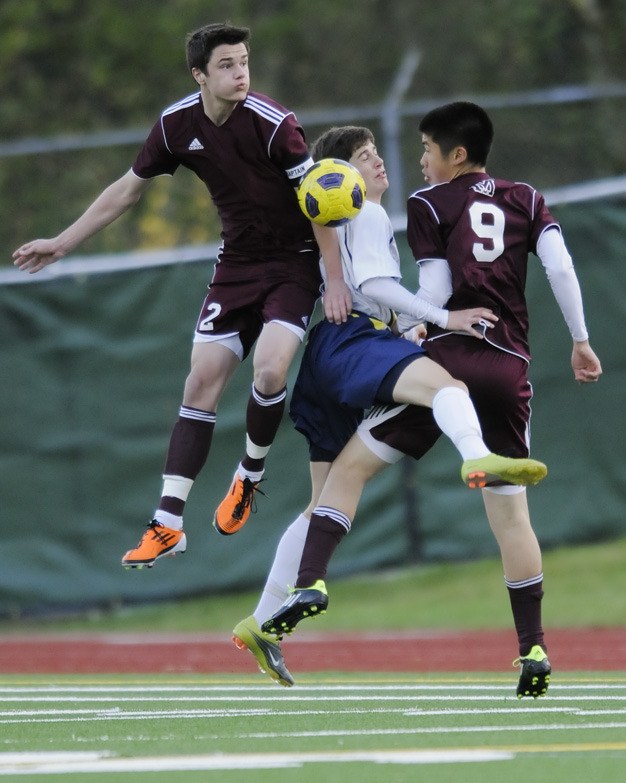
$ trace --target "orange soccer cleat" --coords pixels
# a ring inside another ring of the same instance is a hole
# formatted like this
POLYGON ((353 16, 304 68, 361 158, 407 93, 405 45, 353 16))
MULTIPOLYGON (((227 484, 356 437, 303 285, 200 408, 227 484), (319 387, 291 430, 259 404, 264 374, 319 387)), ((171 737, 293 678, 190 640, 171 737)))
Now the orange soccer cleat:
POLYGON ((148 525, 148 529, 143 535, 136 548, 127 552, 122 559, 122 565, 126 568, 141 568, 145 566, 151 568, 159 557, 184 553, 186 549, 186 536, 182 530, 176 530, 165 526, 153 519, 148 525))
POLYGON ((258 487, 260 481, 253 481, 248 478, 243 479, 236 473, 228 493, 215 512, 213 523, 214 528, 223 535, 231 535, 237 532, 244 526, 252 512, 256 511, 254 500, 255 491, 264 494, 258 487))

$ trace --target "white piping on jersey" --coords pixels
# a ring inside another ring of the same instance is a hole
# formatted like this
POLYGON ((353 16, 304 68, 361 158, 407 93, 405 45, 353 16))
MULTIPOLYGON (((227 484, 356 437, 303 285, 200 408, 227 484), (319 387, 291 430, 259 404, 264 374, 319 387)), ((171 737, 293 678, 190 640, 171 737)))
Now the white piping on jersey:
POLYGON ((410 196, 410 198, 414 198, 421 201, 427 205, 437 223, 440 224, 440 220, 433 206, 427 199, 417 194, 424 191, 418 191, 410 196))
POLYGON ((244 102, 244 106, 254 111, 276 125, 279 125, 289 114, 293 114, 293 112, 283 112, 275 107, 266 102, 259 99, 252 95, 248 95, 244 102))
POLYGON ((274 138, 281 124, 277 124, 274 131, 271 135, 267 145, 267 150, 266 150, 268 157, 272 158, 271 157, 271 146, 274 138))
MULTIPOLYGON (((289 116, 295 114, 291 111, 284 112, 268 103, 248 94, 243 105, 276 126, 267 144, 267 153, 269 158, 272 141, 282 122, 289 116)), ((165 131, 164 120, 166 116, 187 108, 199 103, 201 96, 201 92, 196 92, 181 99, 168 107, 162 112, 160 120, 164 143, 169 152, 173 154, 168 142, 165 131)), ((314 162, 309 156, 305 161, 286 171, 288 179, 299 179, 314 162)))
MULTIPOLYGON (((485 341, 497 349, 520 358, 530 365, 529 359, 517 352, 504 347, 493 341, 485 334, 483 338, 485 341)), ((424 344, 443 338, 448 335, 452 334, 456 334, 468 337, 472 337, 465 332, 464 331, 453 331, 447 331, 443 333, 426 339, 424 344)))
POLYGON ((170 154, 174 154, 169 146, 165 130, 164 121, 164 117, 171 114, 199 103, 200 99, 200 92, 191 94, 171 105, 162 112, 160 120, 163 137, 164 142, 170 154))
POLYGON ((411 193, 409 197, 413 197, 417 196, 422 193, 426 193, 427 192, 443 185, 449 184, 449 182, 439 183, 433 184, 423 188, 420 188, 412 193, 411 193))
MULTIPOLYGON (((414 192, 409 198, 415 198, 425 203, 429 208, 438 224, 440 221, 431 203, 425 198, 418 194, 427 192, 435 188, 449 183, 440 183, 414 192)), ((492 341, 485 332, 484 338, 488 343, 499 350, 521 358, 529 364, 529 360, 521 354, 506 348, 492 341)), ((513 184, 524 186, 528 188, 532 191, 532 219, 535 215, 537 191, 531 186, 523 182, 516 182, 513 184)), ((455 332, 447 331, 443 333, 428 339, 433 340, 439 339, 453 333, 459 334, 467 336, 465 332, 459 331, 455 332)), ((548 229, 554 227, 560 230, 560 226, 556 222, 544 228, 542 234, 548 229)), ((418 264, 427 259, 420 259, 416 262, 418 264)))
POLYGON ((196 92, 189 95, 166 108, 162 113, 162 117, 193 105, 200 102, 200 92, 196 92))
POLYGON ((537 240, 537 246, 541 238, 545 233, 547 231, 554 228, 562 235, 562 230, 560 225, 556 221, 548 225, 542 230, 537 240))
POLYGON ((290 111, 284 112, 264 101, 251 95, 248 95, 243 105, 276 126, 270 138, 267 147, 267 155, 271 158, 270 151, 273 139, 283 121, 289 116, 295 114, 290 111))
POLYGON ((536 203, 537 192, 532 186, 524 182, 516 181, 514 184, 524 186, 532 191, 532 199, 531 216, 534 220, 536 203))
MULTIPOLYGON (((441 222, 437 214, 433 205, 424 196, 420 195, 436 188, 449 184, 449 182, 442 182, 418 190, 411 194, 408 198, 414 198, 423 201, 429 208, 438 224, 441 222)), ((531 206, 532 217, 534 218, 536 206, 536 198, 537 194, 536 190, 526 183, 520 182, 515 182, 516 185, 522 185, 529 188, 532 192, 532 208, 531 206)), ((494 178, 490 177, 488 180, 482 180, 479 182, 495 182, 494 178)))

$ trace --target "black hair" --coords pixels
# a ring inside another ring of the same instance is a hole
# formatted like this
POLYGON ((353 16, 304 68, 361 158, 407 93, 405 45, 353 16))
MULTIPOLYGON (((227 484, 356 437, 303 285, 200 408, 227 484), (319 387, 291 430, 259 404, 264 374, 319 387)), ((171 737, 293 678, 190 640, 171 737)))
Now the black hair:
POLYGON ((448 155, 456 146, 461 146, 466 149, 469 162, 482 166, 486 164, 493 139, 494 132, 492 122, 486 111, 476 104, 469 102, 454 102, 439 107, 432 110, 424 116, 419 125, 419 130, 430 137, 440 148, 443 154, 448 155))
POLYGON ((189 70, 197 68, 206 73, 207 65, 214 49, 219 45, 244 43, 249 53, 251 32, 248 28, 235 26, 227 23, 214 23, 206 25, 188 34, 186 38, 186 57, 189 70))

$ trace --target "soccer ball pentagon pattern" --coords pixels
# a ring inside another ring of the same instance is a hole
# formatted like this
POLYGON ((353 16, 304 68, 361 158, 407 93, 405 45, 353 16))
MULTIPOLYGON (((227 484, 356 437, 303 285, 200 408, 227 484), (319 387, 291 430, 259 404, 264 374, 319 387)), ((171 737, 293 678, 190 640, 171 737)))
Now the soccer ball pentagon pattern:
POLYGON ((326 158, 319 161, 309 168, 297 190, 298 201, 301 209, 308 218, 317 224, 334 227, 339 226, 353 219, 361 211, 366 195, 366 187, 363 178, 357 169, 347 162, 339 159, 326 158))

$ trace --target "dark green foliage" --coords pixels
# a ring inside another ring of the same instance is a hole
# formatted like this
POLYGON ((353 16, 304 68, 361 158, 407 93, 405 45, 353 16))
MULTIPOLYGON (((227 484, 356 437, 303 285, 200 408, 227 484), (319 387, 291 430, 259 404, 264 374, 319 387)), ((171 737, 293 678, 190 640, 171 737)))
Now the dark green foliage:
MULTIPOLYGON (((407 101, 511 93, 570 84, 624 83, 626 74, 623 46, 626 29, 626 4, 613 0, 552 2, 548 0, 485 0, 460 6, 456 1, 364 0, 356 4, 339 0, 170 0, 166 3, 143 0, 46 0, 4 0, 0 6, 0 144, 31 138, 136 129, 137 144, 42 155, 0 156, 1 265, 9 264, 12 249, 28 239, 56 234, 83 211, 102 188, 129 168, 141 139, 163 107, 196 89, 184 62, 184 35, 206 22, 225 19, 252 27, 252 88, 269 93, 300 113, 315 108, 373 106, 373 115, 338 119, 368 124, 378 132, 377 107, 385 100, 407 49, 419 49, 420 64, 405 97, 407 101)), ((624 103, 623 99, 497 111, 493 168, 501 175, 529 181, 541 188, 623 173, 624 103)), ((158 214, 148 198, 133 215, 89 241, 81 253, 214 241, 220 231, 207 195, 177 173, 164 204, 160 193, 158 214)), ((415 117, 401 122, 405 192, 420 184, 415 117)), ((324 128, 307 125, 310 141, 324 128)))

